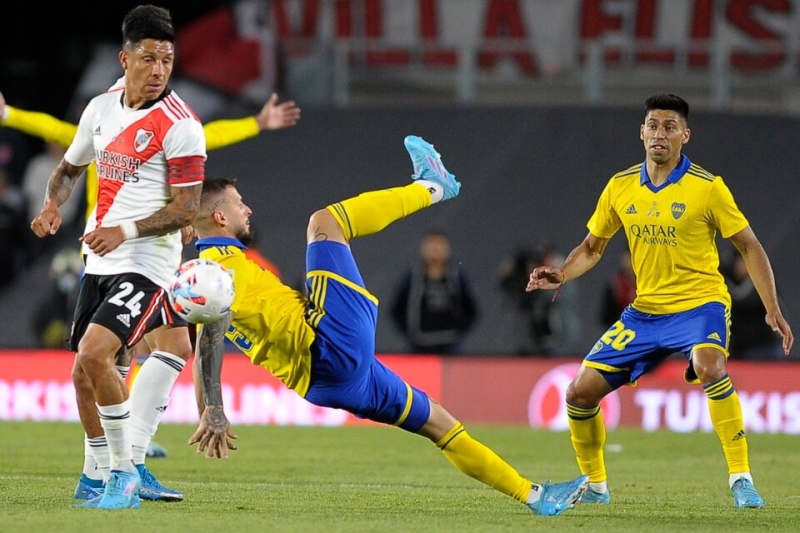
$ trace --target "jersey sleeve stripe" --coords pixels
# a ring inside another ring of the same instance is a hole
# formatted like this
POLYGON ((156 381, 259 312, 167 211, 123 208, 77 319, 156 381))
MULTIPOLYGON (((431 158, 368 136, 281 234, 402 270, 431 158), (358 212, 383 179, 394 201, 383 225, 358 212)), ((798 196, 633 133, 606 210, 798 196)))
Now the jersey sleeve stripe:
POLYGON ((717 178, 715 176, 701 167, 700 167, 692 163, 687 173, 699 178, 709 181, 713 181, 717 178))
POLYGON ((640 163, 629 168, 625 170, 618 172, 614 177, 615 179, 627 177, 639 174, 641 171, 642 164, 640 163))
POLYGON ((172 95, 169 95, 163 100, 166 108, 179 119, 184 119, 191 118, 191 115, 186 108, 185 104, 181 101, 180 101, 172 95))

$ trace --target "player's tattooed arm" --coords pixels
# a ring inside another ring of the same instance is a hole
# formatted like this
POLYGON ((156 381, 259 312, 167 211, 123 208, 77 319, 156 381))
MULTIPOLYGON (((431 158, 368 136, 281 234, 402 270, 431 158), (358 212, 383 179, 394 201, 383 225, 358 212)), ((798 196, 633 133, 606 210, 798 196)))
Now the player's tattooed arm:
POLYGON ((226 317, 216 322, 201 326, 198 336, 197 357, 196 364, 200 367, 196 369, 202 389, 202 398, 205 404, 198 428, 189 440, 189 444, 197 444, 197 453, 205 453, 205 458, 227 458, 229 450, 237 450, 234 441, 237 437, 225 415, 222 403, 221 376, 221 371, 224 348, 224 335, 230 322, 231 315, 229 312, 226 317))
POLYGON ((62 159, 49 178, 44 199, 39 214, 35 216, 31 223, 31 229, 40 238, 57 233, 62 223, 62 218, 58 208, 68 199, 77 181, 83 173, 87 165, 81 166, 72 165, 62 159))
POLYGON ((76 166, 69 163, 62 159, 51 175, 48 181, 45 196, 45 204, 51 201, 55 201, 55 207, 63 205, 69 198, 73 190, 75 185, 82 175, 88 165, 76 166))
POLYGON ((137 237, 161 235, 185 228, 193 223, 199 207, 202 184, 184 187, 171 187, 170 192, 173 198, 168 204, 148 217, 136 221, 136 233, 137 237))
POLYGON ((230 325, 230 311, 227 316, 213 323, 202 325, 198 334, 197 349, 197 357, 198 371, 202 393, 202 397, 206 407, 211 406, 222 406, 221 372, 224 353, 224 335, 230 325))

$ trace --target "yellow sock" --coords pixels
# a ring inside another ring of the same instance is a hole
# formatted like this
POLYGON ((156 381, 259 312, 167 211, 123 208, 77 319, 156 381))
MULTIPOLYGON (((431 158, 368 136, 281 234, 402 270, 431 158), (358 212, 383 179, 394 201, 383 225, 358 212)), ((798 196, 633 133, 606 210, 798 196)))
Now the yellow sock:
POLYGON ((567 409, 571 440, 581 473, 589 476, 590 483, 599 483, 607 480, 607 473, 604 460, 604 447, 606 440, 606 431, 602 414, 599 407, 583 408, 567 404, 567 409))
POLYGON ((721 443, 727 464, 729 474, 750 472, 750 470, 746 435, 740 401, 727 373, 723 378, 713 383, 703 386, 704 390, 707 395, 710 417, 721 443))
POLYGON ((327 207, 344 230, 345 237, 349 240, 355 237, 365 236, 379 232, 392 223, 431 205, 431 194, 424 186, 417 183, 412 183, 406 186, 368 192, 331 205, 327 207))
POLYGON ((533 483, 522 476, 492 450, 469 435, 461 423, 457 423, 436 445, 450 462, 461 472, 525 504, 533 483))

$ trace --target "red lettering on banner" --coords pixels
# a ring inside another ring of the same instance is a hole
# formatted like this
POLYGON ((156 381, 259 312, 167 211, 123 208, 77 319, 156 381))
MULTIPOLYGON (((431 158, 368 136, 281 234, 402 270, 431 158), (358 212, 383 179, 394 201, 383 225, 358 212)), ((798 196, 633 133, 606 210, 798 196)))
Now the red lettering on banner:
MULTIPOLYGON (((713 16, 714 0, 695 0, 691 18, 690 34, 692 43, 702 44, 705 48, 709 46, 713 27, 713 16)), ((689 50, 688 62, 691 66, 707 66, 709 63, 709 53, 707 49, 689 50)))
MULTIPOLYGON (((635 36, 638 41, 655 43, 655 36, 656 22, 658 19, 658 12, 656 4, 656 0, 639 0, 636 15, 635 36)), ((637 61, 655 63, 660 63, 673 64, 676 58, 675 51, 659 47, 654 44, 650 44, 647 48, 637 51, 636 56, 637 61)))
POLYGON ((431 66, 454 66, 458 64, 459 56, 455 50, 450 49, 440 48, 438 44, 439 34, 439 16, 437 0, 419 0, 419 34, 422 39, 424 47, 421 56, 421 60, 423 64, 431 66))
POLYGON ((291 23, 286 4, 288 0, 275 0, 271 2, 273 9, 273 16, 277 38, 280 39, 286 39, 298 37, 307 38, 311 38, 316 37, 319 17, 319 0, 304 0, 302 3, 302 21, 299 31, 295 31, 291 23))
POLYGON ((342 38, 351 37, 353 33, 352 24, 352 5, 350 0, 336 0, 336 36, 342 38))
MULTIPOLYGON (((604 35, 607 31, 619 31, 622 27, 622 17, 617 15, 609 15, 604 9, 605 0, 586 0, 582 3, 581 16, 581 26, 580 35, 583 40, 590 41, 598 39, 604 35)), ((618 49, 604 51, 604 60, 611 63, 619 61, 621 54, 618 49)))
POLYGON ((419 0, 420 30, 420 36, 425 40, 433 40, 438 38, 438 15, 436 3, 436 0, 419 0))
POLYGON ((755 40, 760 41, 768 46, 767 51, 760 53, 734 52, 731 57, 732 64, 736 67, 747 69, 768 69, 777 67, 785 58, 784 46, 781 42, 780 36, 758 22, 754 13, 757 9, 786 14, 791 13, 791 6, 789 0, 731 0, 726 9, 726 15, 730 22, 755 40))
MULTIPOLYGON (((498 50, 490 43, 484 45, 478 55, 478 65, 484 68, 493 68, 502 56, 510 56, 515 60, 523 73, 528 74, 536 74, 537 70, 535 61, 527 46, 527 32, 524 25, 524 20, 517 0, 491 0, 488 7, 484 27, 483 38, 489 41, 497 39, 519 40, 519 48, 510 50, 498 50)), ((505 48, 501 43, 501 47, 505 48)))
POLYGON ((620 16, 610 16, 604 11, 603 6, 607 0, 586 0, 582 2, 581 17, 581 27, 580 36, 585 39, 589 40, 599 38, 608 30, 619 30, 622 26, 622 20, 620 16))

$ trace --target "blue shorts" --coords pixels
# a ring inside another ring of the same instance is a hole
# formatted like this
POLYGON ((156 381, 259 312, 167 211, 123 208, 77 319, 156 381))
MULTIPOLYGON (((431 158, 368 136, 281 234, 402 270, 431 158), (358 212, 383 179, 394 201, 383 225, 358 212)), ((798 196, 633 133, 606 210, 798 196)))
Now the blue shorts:
POLYGON ((673 353, 681 352, 689 362, 685 377, 688 382, 698 382, 691 364, 691 353, 694 348, 713 347, 728 355, 730 316, 729 309, 721 303, 711 302, 681 313, 662 315, 654 315, 640 312, 629 306, 622 314, 621 319, 608 329, 584 359, 583 365, 599 370, 614 390, 625 384, 635 384, 639 377, 651 371, 673 353))
POLYGON ((430 417, 430 406, 427 394, 409 385, 375 357, 375 335, 377 324, 378 299, 365 289, 364 283, 349 247, 343 244, 327 241, 320 241, 308 244, 306 256, 307 281, 306 285, 309 301, 309 321, 316 329, 316 338, 311 347, 312 359, 310 385, 305 399, 317 405, 345 410, 361 418, 398 426, 412 432, 418 432, 430 417))

